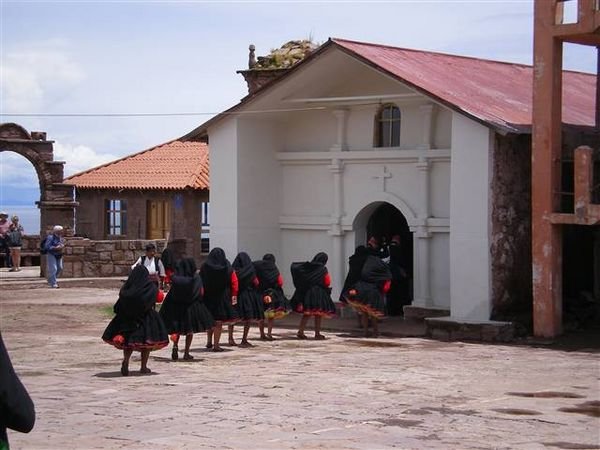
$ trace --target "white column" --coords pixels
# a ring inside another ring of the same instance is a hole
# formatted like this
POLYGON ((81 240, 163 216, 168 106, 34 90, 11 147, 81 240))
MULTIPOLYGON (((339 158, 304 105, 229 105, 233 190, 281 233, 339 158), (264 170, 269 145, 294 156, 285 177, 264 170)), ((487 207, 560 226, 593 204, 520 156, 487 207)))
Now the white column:
POLYGON ((414 239, 415 249, 414 253, 415 281, 415 288, 413 304, 419 306, 432 306, 430 283, 430 242, 431 234, 428 227, 427 220, 430 214, 429 191, 430 179, 429 181, 430 163, 423 154, 416 165, 419 175, 420 199, 419 197, 417 223, 414 229, 414 239))
POLYGON ((434 104, 426 104, 419 107, 421 113, 422 123, 422 132, 421 143, 417 146, 422 149, 428 149, 432 148, 432 136, 434 121, 434 104))
POLYGON ((343 214, 343 181, 342 179, 344 167, 343 162, 338 159, 334 158, 328 167, 333 176, 333 208, 329 233, 332 237, 332 254, 328 265, 330 270, 332 281, 332 298, 336 299, 340 294, 344 279, 344 275, 345 259, 343 242, 344 234, 341 226, 341 222, 343 214))
POLYGON ((337 142, 329 149, 332 151, 347 151, 347 119, 349 111, 346 109, 337 109, 332 111, 337 120, 337 142))

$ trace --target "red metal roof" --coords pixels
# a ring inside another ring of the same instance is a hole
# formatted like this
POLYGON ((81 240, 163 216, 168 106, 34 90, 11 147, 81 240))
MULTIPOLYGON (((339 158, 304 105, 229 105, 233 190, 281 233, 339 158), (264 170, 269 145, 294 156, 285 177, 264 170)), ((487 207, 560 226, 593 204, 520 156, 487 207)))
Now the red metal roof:
POLYGON ((209 189, 209 149, 206 143, 189 141, 185 142, 175 140, 74 175, 66 178, 64 182, 75 186, 80 189, 92 188, 107 189, 164 189, 168 190, 197 189, 209 189))
MULTIPOLYGON (((304 68, 331 47, 335 47, 384 72, 428 96, 432 97, 451 108, 500 131, 530 134, 532 118, 532 97, 533 67, 526 65, 388 46, 334 38, 330 38, 327 42, 284 74, 243 98, 241 102, 197 127, 181 138, 185 140, 198 138, 207 134, 208 128, 238 110, 251 101, 287 79, 289 75, 304 68)), ((563 124, 591 127, 595 126, 595 97, 596 75, 563 70, 563 124)))
MULTIPOLYGON (((365 62, 375 66, 422 92, 435 97, 449 106, 453 106, 466 114, 496 127, 510 131, 522 131, 531 127, 532 117, 532 93, 533 71, 532 66, 424 51, 420 51, 332 38, 333 42, 365 62)), ((595 126, 595 101, 596 75, 564 70, 563 75, 563 123, 582 126, 595 126)))

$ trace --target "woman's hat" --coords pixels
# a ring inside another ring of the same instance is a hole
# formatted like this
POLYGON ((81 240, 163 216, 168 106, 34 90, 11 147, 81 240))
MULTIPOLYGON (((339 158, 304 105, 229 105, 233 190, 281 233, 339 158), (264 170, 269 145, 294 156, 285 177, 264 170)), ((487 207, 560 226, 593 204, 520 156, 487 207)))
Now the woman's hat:
POLYGON ((0 213, 0 217, 4 217, 7 218, 8 216, 8 214, 6 212, 2 211, 0 213))

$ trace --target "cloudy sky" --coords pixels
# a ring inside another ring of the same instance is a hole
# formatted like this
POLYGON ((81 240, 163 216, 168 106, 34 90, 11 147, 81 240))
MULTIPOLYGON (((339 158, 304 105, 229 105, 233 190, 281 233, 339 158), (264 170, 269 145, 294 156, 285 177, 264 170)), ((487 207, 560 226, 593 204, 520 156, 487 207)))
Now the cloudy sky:
MULTIPOLYGON (((246 83, 235 71, 246 67, 250 42, 256 45, 257 55, 262 55, 292 39, 310 38, 320 43, 334 37, 522 63, 532 64, 533 0, 307 1, 117 1, 54 1, 0 0, 0 122, 16 122, 31 131, 44 131, 55 143, 55 159, 66 161, 66 176, 183 135, 215 114, 237 103, 246 94, 246 83), (45 114, 186 113, 198 113, 193 116, 123 117, 29 117, 16 114, 45 114)), ((0 157, 0 205, 31 204, 40 197, 34 169, 25 159, 11 152, 1 152, 0 157)), ((565 68, 595 73, 596 57, 591 48, 570 45, 565 52, 565 68)))

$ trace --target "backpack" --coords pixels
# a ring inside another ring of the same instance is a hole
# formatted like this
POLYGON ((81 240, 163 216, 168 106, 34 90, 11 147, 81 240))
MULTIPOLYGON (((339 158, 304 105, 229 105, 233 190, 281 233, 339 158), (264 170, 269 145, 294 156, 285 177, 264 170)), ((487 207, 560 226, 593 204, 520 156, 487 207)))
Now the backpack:
POLYGON ((45 238, 41 239, 40 242, 40 253, 41 255, 45 255, 47 254, 47 250, 45 247, 46 242, 47 238, 46 236, 45 238))
POLYGON ((21 247, 22 243, 22 236, 20 231, 18 230, 12 230, 14 231, 9 231, 7 235, 8 246, 11 247, 21 247))

